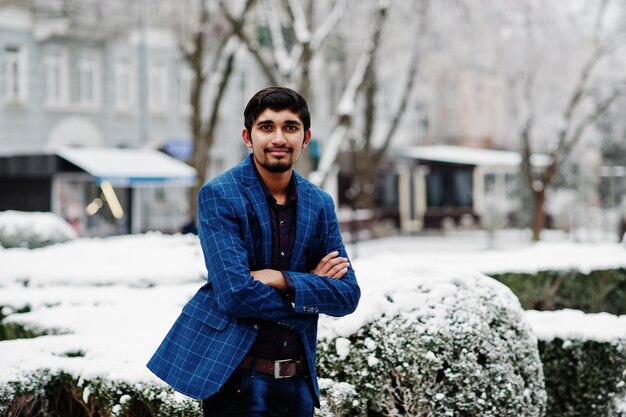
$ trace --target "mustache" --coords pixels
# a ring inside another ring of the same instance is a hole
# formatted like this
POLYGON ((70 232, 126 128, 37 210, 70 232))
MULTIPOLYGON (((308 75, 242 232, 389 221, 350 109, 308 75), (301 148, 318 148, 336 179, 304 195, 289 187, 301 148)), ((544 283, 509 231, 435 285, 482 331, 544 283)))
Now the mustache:
POLYGON ((269 148, 265 148, 264 152, 267 153, 277 150, 292 153, 293 151, 291 148, 287 147, 271 147, 269 148))

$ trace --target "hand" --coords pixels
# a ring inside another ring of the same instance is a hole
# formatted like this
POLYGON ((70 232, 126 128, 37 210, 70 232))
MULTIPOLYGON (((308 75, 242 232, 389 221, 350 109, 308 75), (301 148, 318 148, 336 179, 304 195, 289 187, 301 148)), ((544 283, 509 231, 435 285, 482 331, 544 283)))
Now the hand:
POLYGON ((311 273, 322 276, 326 276, 330 278, 341 279, 347 272, 350 265, 347 258, 339 257, 339 251, 333 251, 321 259, 318 264, 311 272, 311 273))
POLYGON ((287 286, 284 276, 280 271, 269 269, 264 269, 262 270, 250 271, 250 275, 254 278, 253 279, 278 290, 281 291, 285 290, 287 286))

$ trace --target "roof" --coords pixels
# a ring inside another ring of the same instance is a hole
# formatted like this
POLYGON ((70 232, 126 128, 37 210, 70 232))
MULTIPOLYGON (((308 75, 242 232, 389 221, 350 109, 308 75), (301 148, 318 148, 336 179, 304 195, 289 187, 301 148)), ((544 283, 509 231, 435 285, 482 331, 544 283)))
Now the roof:
MULTIPOLYGON (((428 161, 442 162, 494 168, 499 167, 508 167, 510 168, 519 166, 522 160, 521 156, 518 152, 489 149, 454 146, 436 145, 431 146, 416 146, 400 147, 393 150, 392 155, 399 157, 428 161)), ((534 165, 543 165, 547 163, 547 157, 544 155, 533 155, 532 161, 534 165)))
POLYGON ((75 165, 86 172, 95 177, 97 183, 108 182, 114 186, 123 187, 135 187, 147 185, 169 186, 173 185, 182 186, 192 186, 196 180, 196 170, 190 166, 163 153, 152 149, 89 148, 63 148, 55 153, 60 157, 75 165))

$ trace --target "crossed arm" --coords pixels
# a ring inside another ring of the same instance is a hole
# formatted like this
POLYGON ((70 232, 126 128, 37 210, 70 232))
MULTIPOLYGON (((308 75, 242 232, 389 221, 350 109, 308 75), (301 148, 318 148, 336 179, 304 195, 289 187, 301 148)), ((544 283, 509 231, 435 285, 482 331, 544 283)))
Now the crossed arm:
MULTIPOLYGON (((347 258, 340 257, 338 251, 333 251, 325 256, 311 272, 313 274, 320 276, 324 276, 335 279, 341 279, 348 271, 349 263, 347 258)), ((285 290, 287 286, 286 280, 282 272, 271 269, 263 269, 261 270, 251 271, 250 274, 255 280, 278 290, 281 291, 285 290)))
MULTIPOLYGON (((319 261, 316 267, 310 272, 288 271, 279 271, 267 269, 249 271, 250 255, 254 249, 251 243, 242 236, 242 224, 246 222, 245 209, 237 204, 241 201, 228 195, 223 187, 209 187, 201 189, 199 203, 199 223, 200 239, 205 258, 209 279, 215 292, 215 301, 220 310, 242 318, 251 317, 273 321, 293 318, 301 313, 340 316, 351 313, 356 307, 360 294, 353 271, 348 262, 339 231, 337 219, 331 216, 326 220, 330 223, 327 233, 328 238, 326 249, 329 253, 319 261), (277 290, 286 288, 285 274, 293 282, 296 292, 294 305, 277 290)), ((329 204, 328 211, 334 208, 329 204)))

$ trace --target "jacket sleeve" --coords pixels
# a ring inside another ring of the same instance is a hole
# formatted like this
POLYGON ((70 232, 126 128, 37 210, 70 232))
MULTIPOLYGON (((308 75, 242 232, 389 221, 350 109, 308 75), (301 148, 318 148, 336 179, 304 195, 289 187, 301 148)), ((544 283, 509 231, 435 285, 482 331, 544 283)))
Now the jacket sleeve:
POLYGON ((248 254, 243 239, 242 223, 246 213, 238 213, 233 204, 240 195, 227 196, 227 187, 214 184, 204 185, 199 194, 199 236, 208 273, 208 279, 214 288, 217 307, 224 312, 243 318, 253 318, 277 321, 295 315, 293 306, 274 289, 252 278, 248 264, 248 254))
MULTIPOLYGON (((360 296, 360 291, 351 262, 348 271, 341 279, 335 279, 324 276, 319 276, 314 274, 290 271, 285 272, 291 279, 295 287, 295 300, 294 307, 296 312, 308 314, 325 314, 340 317, 351 313, 356 309, 360 296)), ((332 201, 329 197, 325 213, 328 229, 328 239, 323 256, 334 251, 338 251, 340 257, 348 258, 339 229, 338 221, 332 201)))

